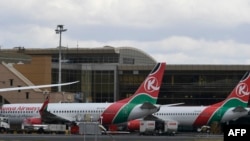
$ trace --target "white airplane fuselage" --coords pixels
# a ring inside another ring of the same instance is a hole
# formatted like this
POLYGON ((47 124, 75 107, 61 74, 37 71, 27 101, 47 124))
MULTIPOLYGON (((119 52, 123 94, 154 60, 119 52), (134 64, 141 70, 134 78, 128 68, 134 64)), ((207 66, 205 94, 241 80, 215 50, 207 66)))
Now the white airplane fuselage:
MULTIPOLYGON (((101 115, 107 107, 108 107, 113 103, 49 103, 47 109, 47 111, 57 116, 67 120, 70 121, 82 121, 86 120, 97 121, 103 122, 100 120, 102 120, 101 115)), ((5 104, 1 107, 0 111, 0 115, 2 116, 9 117, 10 123, 16 124, 20 124, 22 123, 24 119, 29 118, 36 117, 40 117, 39 111, 42 105, 42 103, 36 103, 32 104, 5 104)), ((136 105, 134 109, 129 113, 128 120, 133 119, 139 118, 146 115, 156 112, 156 109, 148 110, 150 109, 144 110, 139 107, 143 104, 138 104, 140 105, 136 105)))
POLYGON ((213 121, 211 120, 217 120, 220 122, 224 122, 237 119, 248 114, 249 109, 243 112, 235 112, 233 111, 234 107, 226 109, 222 109, 218 110, 212 116, 204 114, 202 116, 201 113, 208 107, 206 106, 178 106, 174 107, 162 107, 158 112, 153 114, 155 116, 161 119, 166 120, 172 120, 177 121, 179 125, 188 126, 203 126, 201 125, 197 125, 196 121, 199 116, 203 121, 198 122, 201 123, 203 123, 203 125, 210 124, 208 123, 213 121), (217 117, 214 119, 212 119, 212 117, 217 117))

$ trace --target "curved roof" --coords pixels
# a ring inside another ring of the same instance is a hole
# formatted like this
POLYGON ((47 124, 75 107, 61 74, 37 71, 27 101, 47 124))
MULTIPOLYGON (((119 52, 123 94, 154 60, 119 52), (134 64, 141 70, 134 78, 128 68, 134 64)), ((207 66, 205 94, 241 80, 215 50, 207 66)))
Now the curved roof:
POLYGON ((156 60, 151 56, 143 51, 133 47, 118 47, 114 49, 116 50, 116 51, 120 53, 120 63, 123 64, 127 64, 126 61, 129 63, 130 60, 128 59, 134 59, 133 65, 134 64, 156 64, 156 60))
MULTIPOLYGON (((117 61, 113 61, 112 63, 116 62, 117 63, 122 64, 139 65, 137 64, 150 65, 154 65, 156 64, 156 60, 151 56, 143 51, 133 47, 116 47, 108 46, 108 45, 103 47, 89 48, 71 48, 63 47, 62 50, 62 54, 68 55, 68 57, 72 56, 77 57, 79 57, 79 56, 75 56, 75 54, 79 55, 80 54, 84 54, 84 56, 80 56, 81 57, 95 58, 94 59, 94 60, 99 59, 105 57, 113 59, 117 59, 117 61), (88 54, 90 56, 85 56, 88 54), (102 55, 105 54, 105 56, 102 55)), ((58 48, 30 48, 24 49, 26 48, 21 48, 22 54, 31 55, 54 55, 54 56, 58 55, 58 48)), ((7 52, 18 53, 20 52, 20 48, 16 49, 3 50, 7 52)), ((102 63, 100 60, 98 63, 102 63)), ((92 61, 88 62, 91 63, 91 62, 92 61)))

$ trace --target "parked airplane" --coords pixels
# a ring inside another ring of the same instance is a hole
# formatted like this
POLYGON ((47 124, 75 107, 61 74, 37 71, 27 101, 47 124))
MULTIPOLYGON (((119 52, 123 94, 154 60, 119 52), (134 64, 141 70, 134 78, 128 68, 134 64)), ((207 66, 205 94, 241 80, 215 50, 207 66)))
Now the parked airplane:
MULTIPOLYGON (((215 122, 224 123, 234 120, 247 115, 249 111, 248 105, 250 90, 250 74, 249 72, 244 75, 244 76, 226 99, 220 102, 207 106, 178 106, 166 107, 162 106, 158 112, 154 113, 149 117, 145 118, 152 119, 159 119, 167 121, 168 120, 173 121, 177 121, 178 125, 194 127, 198 128, 204 125, 210 125, 215 122)), ((128 125, 131 130, 138 129, 139 127, 139 120, 129 121, 128 125)))
POLYGON ((67 122, 87 120, 96 121, 100 121, 103 125, 111 124, 115 124, 125 122, 146 116, 147 115, 157 112, 159 109, 159 105, 155 105, 157 100, 162 80, 166 65, 166 63, 157 63, 157 64, 150 73, 134 94, 130 97, 118 101, 113 103, 49 103, 47 98, 44 104, 40 103, 18 104, 4 104, 1 108, 1 115, 4 116, 9 117, 10 123, 17 124, 22 123, 25 118, 26 123, 35 124, 40 124, 43 122, 67 122))

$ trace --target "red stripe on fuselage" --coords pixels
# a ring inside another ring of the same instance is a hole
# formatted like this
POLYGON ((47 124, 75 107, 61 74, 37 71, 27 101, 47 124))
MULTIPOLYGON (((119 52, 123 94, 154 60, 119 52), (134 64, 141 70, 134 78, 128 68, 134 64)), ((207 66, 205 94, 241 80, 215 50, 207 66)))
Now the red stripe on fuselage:
POLYGON ((117 102, 112 104, 103 112, 102 117, 102 123, 105 124, 112 124, 112 122, 118 112, 126 103, 117 102))
POLYGON ((198 116, 193 124, 193 126, 201 126, 206 125, 211 117, 214 113, 222 104, 223 103, 218 103, 216 104, 215 104, 211 106, 209 106, 200 113, 199 116, 198 116))

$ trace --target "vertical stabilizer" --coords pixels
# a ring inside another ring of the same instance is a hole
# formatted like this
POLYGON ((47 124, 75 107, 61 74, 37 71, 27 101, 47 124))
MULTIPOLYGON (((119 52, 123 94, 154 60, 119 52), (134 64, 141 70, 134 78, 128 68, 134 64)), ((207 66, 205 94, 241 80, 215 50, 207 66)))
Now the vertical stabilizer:
POLYGON ((39 111, 40 116, 42 117, 42 116, 45 110, 46 112, 47 108, 47 107, 49 103, 49 95, 48 95, 45 100, 42 106, 39 111))
POLYGON ((155 67, 154 67, 150 73, 143 82, 133 95, 128 98, 118 101, 119 102, 124 102, 126 103, 130 101, 134 103, 140 104, 145 102, 145 100, 153 104, 156 104, 158 96, 160 89, 161 83, 162 85, 162 80, 164 73, 166 65, 166 63, 157 63, 155 67))
MULTIPOLYGON (((137 106, 141 104, 141 105, 145 103, 152 104, 156 104, 158 97, 159 92, 166 65, 165 61, 164 63, 157 63, 155 67, 153 69, 140 86, 133 95, 129 97, 122 100, 120 100, 112 104, 104 111, 102 115, 103 119, 102 123, 106 124, 110 123, 114 123, 114 124, 123 122, 127 122, 132 110, 137 106)), ((138 112, 136 114, 138 115, 143 114, 138 112)))

